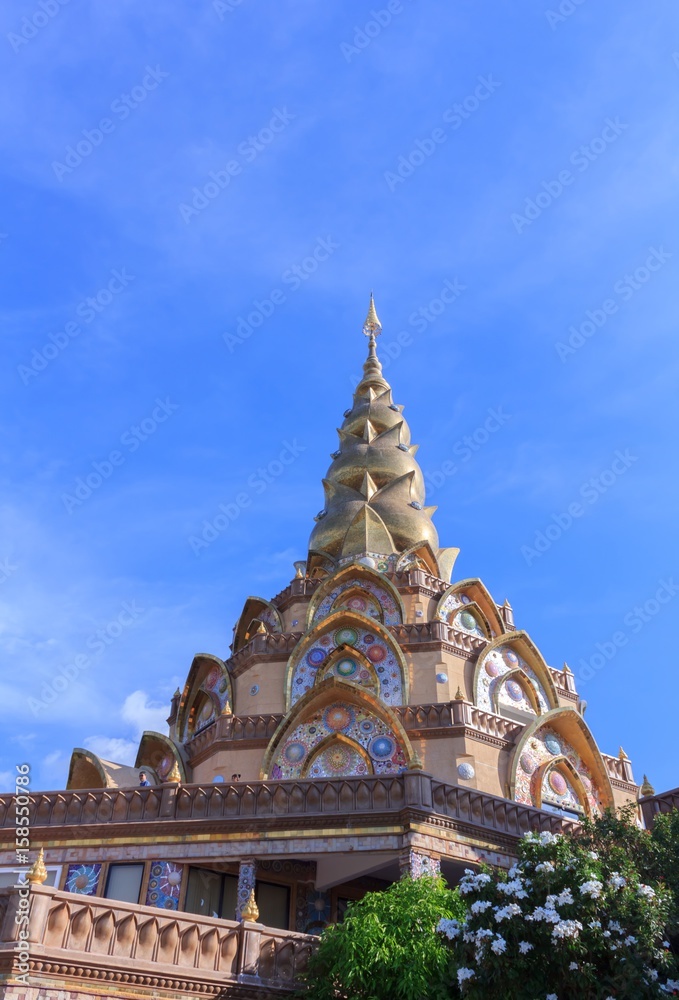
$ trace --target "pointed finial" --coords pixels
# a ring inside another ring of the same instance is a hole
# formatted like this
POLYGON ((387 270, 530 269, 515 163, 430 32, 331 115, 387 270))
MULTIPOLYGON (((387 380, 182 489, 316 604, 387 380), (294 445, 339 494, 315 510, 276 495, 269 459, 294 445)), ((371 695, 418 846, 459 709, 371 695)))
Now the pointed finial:
POLYGON ((44 863, 44 851, 41 847, 38 856, 33 864, 26 874, 26 878, 29 883, 36 884, 41 884, 45 882, 48 874, 44 863))
POLYGON ((462 691, 460 686, 458 686, 455 696, 455 700, 464 700, 464 695, 462 691))
POLYGON ((618 759, 622 761, 624 760, 628 760, 629 759, 626 754, 622 746, 620 746, 618 755, 618 759))
POLYGON ((566 661, 564 661, 563 668, 563 672, 565 673, 572 674, 573 672, 566 661))
POLYGON ((174 693, 173 698, 181 698, 181 692, 178 686, 176 690, 174 693))
POLYGON ((172 767, 165 779, 165 783, 181 783, 181 774, 179 770, 177 760, 175 759, 172 767))
POLYGON ((267 634, 267 630, 265 625, 263 621, 260 621, 258 626, 256 630, 256 634, 267 634))
POLYGON ((644 773, 642 785, 641 784, 640 793, 642 797, 655 794, 655 790, 649 781, 648 777, 644 773))
POLYGON ((423 765, 420 756, 415 750, 408 765, 408 770, 412 771, 417 770, 423 770, 423 765))
POLYGON ((363 332, 366 336, 373 337, 379 335, 382 331, 382 326, 377 315, 375 307, 372 291, 371 292, 368 313, 363 328, 363 332))
POLYGON ((253 887, 247 901, 241 912, 241 916, 242 920, 256 922, 259 916, 259 910, 255 898, 255 891, 253 887))

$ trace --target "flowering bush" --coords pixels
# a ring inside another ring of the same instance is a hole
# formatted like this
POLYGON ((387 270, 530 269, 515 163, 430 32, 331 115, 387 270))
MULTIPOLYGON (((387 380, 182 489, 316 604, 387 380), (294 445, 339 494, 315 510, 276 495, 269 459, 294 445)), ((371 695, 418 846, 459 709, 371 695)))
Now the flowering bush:
POLYGON ((520 844, 518 861, 509 872, 466 872, 458 888, 467 905, 467 914, 461 921, 445 918, 438 923, 438 930, 449 943, 457 984, 465 1000, 639 1000, 679 995, 679 978, 665 933, 671 903, 670 894, 660 886, 652 887, 641 882, 632 862, 617 856, 617 870, 612 870, 609 855, 598 853, 576 839, 543 833, 526 835, 520 844))

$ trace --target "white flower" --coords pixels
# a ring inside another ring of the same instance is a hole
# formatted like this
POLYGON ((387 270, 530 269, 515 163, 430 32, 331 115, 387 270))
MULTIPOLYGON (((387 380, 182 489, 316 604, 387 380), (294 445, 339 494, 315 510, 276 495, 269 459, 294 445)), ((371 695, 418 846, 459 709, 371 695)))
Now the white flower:
POLYGON ((519 875, 521 871, 519 864, 515 864, 509 869, 508 874, 511 880, 512 879, 519 875))
POLYGON ((457 970, 457 976, 459 985, 461 985, 464 981, 472 978, 475 974, 474 970, 462 967, 457 970))
POLYGON ((636 937, 632 935, 628 935, 624 940, 625 945, 632 945, 637 943, 637 939, 636 937))
POLYGON ((651 980, 656 981, 658 978, 658 974, 657 970, 653 969, 646 969, 645 971, 648 976, 649 976, 651 980))
POLYGON ((640 884, 637 890, 637 894, 642 897, 650 900, 654 898, 656 894, 652 887, 644 884, 640 884))
POLYGON ((610 938, 611 934, 609 930, 605 930, 604 932, 603 930, 603 937, 606 938, 610 938))
POLYGON ((505 939, 498 935, 491 945, 491 949, 494 953, 499 955, 504 953, 506 950, 506 943, 505 939))
POLYGON ((608 928, 609 926, 609 930, 614 931, 620 934, 624 933, 623 929, 618 921, 609 921, 608 928))
POLYGON ((531 942, 523 941, 519 943, 519 950, 521 954, 526 954, 535 947, 531 942))
POLYGON ((594 919, 589 922, 588 926, 593 929, 599 929, 601 928, 601 924, 599 920, 594 919))
POLYGON ((493 905, 488 901, 479 900, 472 903, 470 909, 471 913, 476 915, 483 912, 493 905))
POLYGON ((443 934, 450 940, 452 940, 460 934, 460 926, 458 921, 454 919, 448 919, 442 918, 439 922, 436 929, 443 934))
POLYGON ((599 859, 599 855, 594 851, 590 851, 589 853, 588 851, 588 857, 589 855, 590 859, 595 861, 599 859))
POLYGON ((579 890, 582 895, 586 895, 593 899, 599 899, 603 887, 601 882, 595 879, 592 879, 580 885, 579 890))
POLYGON ((579 921, 571 920, 563 920, 553 926, 552 935, 553 939, 577 938, 582 929, 582 925, 579 921))
POLYGON ((572 894, 570 888, 565 888, 557 897, 556 902, 560 905, 573 904, 573 899, 572 894))
POLYGON ((537 872, 554 872, 555 868, 554 863, 550 861, 546 861, 540 863, 536 865, 535 870, 537 872))
POLYGON ((577 962, 574 961, 569 964, 569 970, 571 971, 575 971, 579 969, 579 966, 577 962))
POLYGON ((548 907, 536 907, 532 914, 527 914, 526 919, 530 921, 543 921, 553 923, 557 923, 561 920, 560 916, 555 909, 548 907))
POLYGON ((511 903, 503 908, 495 908, 494 912, 495 918, 498 922, 521 914, 521 907, 515 903, 511 903))
POLYGON ((618 889, 623 888, 627 883, 625 878, 618 873, 614 872, 609 879, 609 883, 613 888, 618 889))
POLYGON ((547 995, 546 1000, 558 1000, 558 996, 556 994, 550 993, 552 994, 547 995))
POLYGON ((662 944, 663 948, 668 949, 669 949, 670 945, 670 942, 668 941, 663 941, 662 944))
POLYGON ((556 835, 546 831, 540 833, 538 838, 541 845, 551 845, 556 843, 560 840, 560 835, 556 834, 556 835))
POLYGON ((671 980, 667 979, 669 980, 661 987, 664 991, 668 992, 673 992, 679 990, 679 980, 671 980))
POLYGON ((523 882, 519 879, 514 879, 510 881, 497 883, 497 891, 505 895, 512 896, 512 895, 519 899, 526 898, 527 894, 523 887, 523 882))
POLYGON ((474 933, 466 930, 463 934, 463 941, 466 943, 473 943, 475 939, 474 933))

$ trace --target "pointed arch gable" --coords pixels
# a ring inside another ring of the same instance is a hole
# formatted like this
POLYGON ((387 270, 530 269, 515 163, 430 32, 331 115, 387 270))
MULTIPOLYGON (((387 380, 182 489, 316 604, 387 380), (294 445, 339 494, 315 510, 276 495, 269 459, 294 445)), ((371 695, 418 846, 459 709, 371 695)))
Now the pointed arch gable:
MULTIPOLYGON (((220 714, 227 714, 232 711, 233 701, 231 679, 225 662, 214 655, 201 653, 194 657, 179 703, 177 718, 177 731, 180 743, 186 742, 196 731, 197 715, 202 712, 202 706, 210 702, 212 706, 214 719, 220 714)), ((207 725, 209 720, 205 718, 201 725, 207 725)))
POLYGON ((349 563, 322 582, 310 600, 307 615, 307 630, 327 613, 331 613, 334 601, 342 593, 354 585, 362 587, 378 599, 383 609, 385 625, 400 624, 405 621, 405 613, 403 603, 399 592, 387 578, 377 570, 359 563, 349 563))
POLYGON ((557 707, 542 715, 524 729, 514 751, 510 765, 509 798, 532 805, 540 798, 533 786, 534 775, 543 764, 550 764, 563 758, 569 761, 572 767, 577 773, 591 812, 598 812, 613 806, 613 794, 609 776, 603 759, 589 728, 583 718, 575 709, 568 707, 557 707))
POLYGON ((360 651, 351 646, 343 645, 334 650, 316 673, 314 684, 316 686, 323 682, 328 676, 335 676, 342 681, 369 691, 379 697, 380 687, 379 679, 374 666, 368 658, 360 651))
POLYGON ((233 653, 237 652, 251 637, 260 621, 264 623, 268 631, 278 633, 283 632, 282 620, 278 609, 268 600, 254 596, 250 596, 246 600, 242 611, 234 630, 234 638, 232 646, 233 653))
POLYGON ((489 635, 499 636, 507 631, 505 624, 490 593, 483 583, 479 578, 467 578, 456 583, 447 589, 441 597, 437 605, 435 616, 447 621, 447 609, 457 606, 452 599, 465 595, 481 609, 490 628, 489 635))
POLYGON ((311 752, 301 771, 301 778, 311 778, 319 776, 314 773, 315 768, 318 764, 320 758, 324 757, 338 745, 346 748, 348 752, 357 755, 363 763, 365 775, 374 775, 373 765, 368 753, 362 745, 340 733, 327 735, 311 752))
MULTIPOLYGON (((502 688, 507 686, 508 681, 513 681, 521 687, 526 701, 535 716, 539 716, 541 712, 540 699, 534 682, 520 666, 498 677, 495 690, 491 689, 491 703, 493 712, 498 715, 502 714, 500 710, 500 696, 502 688)), ((518 702, 517 708, 521 706, 517 698, 511 699, 518 702)))
POLYGON ((100 758, 92 752, 82 748, 75 748, 72 752, 66 789, 92 789, 109 787, 109 781, 100 758))
POLYGON ((554 795, 547 801, 553 804, 560 804, 567 809, 579 807, 585 816, 591 816, 593 811, 591 803, 581 775, 575 768, 572 762, 565 756, 561 755, 541 765, 536 772, 534 781, 535 795, 535 805, 539 808, 543 808, 545 783, 548 783, 553 772, 558 772, 572 788, 577 802, 572 803, 569 795, 554 795))
POLYGON ((440 579, 440 571, 436 555, 428 541, 423 540, 408 548, 399 558, 396 565, 396 571, 401 572, 412 567, 417 566, 418 562, 423 564, 427 571, 431 573, 436 579, 440 579))
POLYGON ((183 782, 188 782, 187 767, 178 747, 168 736, 154 731, 143 731, 135 762, 135 768, 151 768, 161 781, 165 780, 176 762, 183 782))
POLYGON ((491 686, 497 677, 518 667, 522 669, 531 681, 537 693, 542 714, 558 706, 559 700, 551 673, 541 654, 525 631, 518 631, 498 636, 488 644, 479 656, 475 669, 472 688, 475 706, 484 710, 492 712, 491 686))
MULTIPOLYGON (((315 714, 335 705, 362 710, 366 717, 380 721, 402 750, 405 767, 413 760, 413 749, 405 730, 393 711, 378 698, 353 685, 331 677, 309 690, 293 707, 279 725, 272 737, 263 758, 260 779, 265 780, 271 777, 272 766, 278 753, 301 725, 315 714)), ((361 745, 371 740, 372 734, 368 731, 359 738, 361 745)), ((318 732, 318 745, 329 732, 318 732)), ((300 758, 299 765, 303 766, 304 758, 300 758)))
POLYGON ((481 607, 475 602, 469 600, 469 603, 461 603, 458 607, 453 607, 445 620, 450 626, 458 631, 478 636, 490 642, 493 637, 490 622, 481 607), (467 618, 470 614, 473 622, 467 618))
POLYGON ((400 705, 407 704, 409 693, 409 671, 403 652, 391 633, 381 623, 352 611, 342 610, 332 614, 311 628, 295 647, 288 661, 285 682, 286 711, 313 686, 316 672, 339 645, 345 644, 353 646, 363 653, 375 665, 380 681, 380 697, 388 704, 400 705), (354 633, 355 641, 349 641, 354 633), (341 635, 344 628, 347 636, 341 635))

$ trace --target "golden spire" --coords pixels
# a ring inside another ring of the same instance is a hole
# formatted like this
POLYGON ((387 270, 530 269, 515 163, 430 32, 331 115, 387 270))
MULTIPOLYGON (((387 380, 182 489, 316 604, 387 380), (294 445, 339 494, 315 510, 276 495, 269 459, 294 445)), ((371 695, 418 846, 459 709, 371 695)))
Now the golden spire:
POLYGON ((644 774, 642 784, 640 789, 640 793, 642 797, 655 794, 655 789, 651 784, 647 776, 644 774))
POLYGON ((379 335, 382 331, 382 326, 376 312, 372 290, 370 296, 369 308, 363 328, 363 333, 371 338, 379 335))
POLYGON ((464 695, 459 684, 455 695, 455 700, 464 700, 464 695))
POLYGON ((29 883, 36 884, 41 884, 45 882, 48 874, 44 863, 44 851, 41 846, 38 856, 33 864, 26 874, 26 878, 29 883))
POLYGON ((259 915, 259 910, 255 898, 255 890, 253 888, 247 901, 241 912, 241 920, 257 922, 259 915))
POLYGON ((622 746, 620 746, 618 755, 618 759, 621 761, 625 760, 629 760, 622 746))
POLYGON ((178 764, 176 759, 175 759, 172 767, 165 780, 166 783, 181 783, 181 774, 179 770, 178 764))

